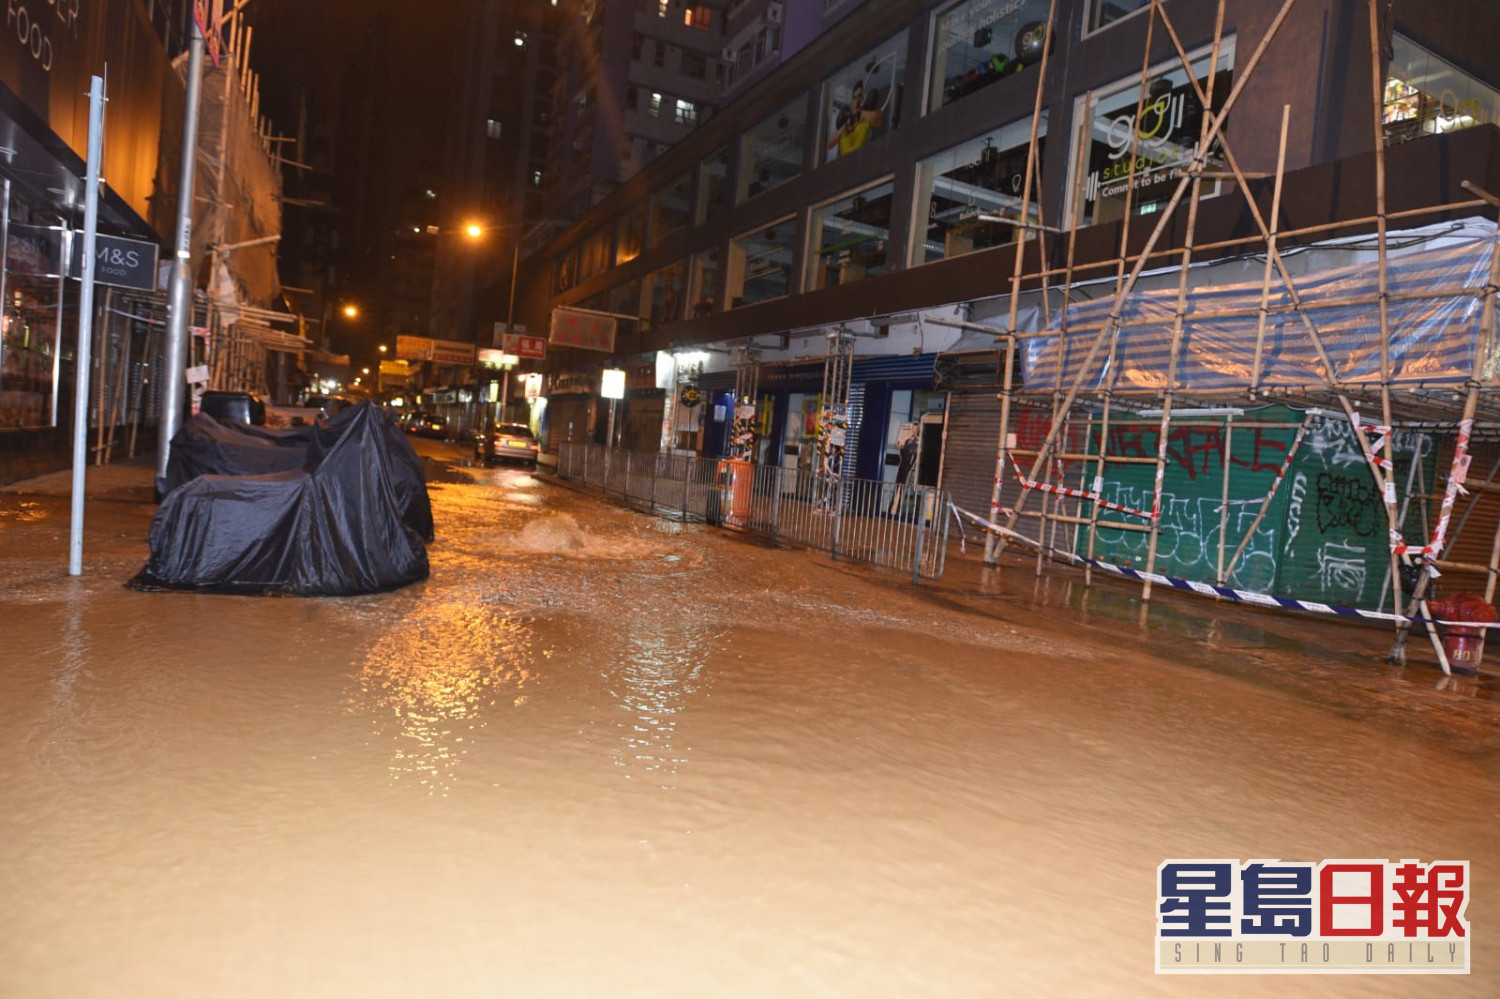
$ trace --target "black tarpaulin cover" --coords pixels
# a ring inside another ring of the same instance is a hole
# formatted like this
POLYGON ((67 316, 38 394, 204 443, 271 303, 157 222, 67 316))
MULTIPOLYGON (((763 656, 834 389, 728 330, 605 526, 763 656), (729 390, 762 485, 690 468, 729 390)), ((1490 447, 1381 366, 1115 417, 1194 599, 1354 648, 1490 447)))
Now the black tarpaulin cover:
POLYGON ((131 585, 246 594, 281 593, 306 596, 346 595, 387 590, 426 578, 429 570, 423 535, 411 525, 413 511, 421 511, 430 532, 430 511, 420 462, 408 442, 376 407, 365 403, 320 426, 284 432, 200 422, 173 440, 174 460, 179 438, 188 442, 184 460, 229 467, 262 469, 260 474, 202 474, 178 485, 166 496, 151 526, 151 558, 131 585), (294 467, 279 467, 299 452, 303 457, 294 467), (286 435, 303 435, 300 445, 286 435))
POLYGON ((164 496, 202 475, 249 476, 289 470, 315 468, 352 423, 368 409, 380 427, 390 461, 390 478, 404 521, 425 540, 433 539, 433 523, 422 462, 394 421, 369 402, 340 411, 332 420, 319 419, 314 425, 287 429, 275 429, 235 422, 222 423, 203 413, 187 420, 173 439, 166 475, 160 486, 164 496))

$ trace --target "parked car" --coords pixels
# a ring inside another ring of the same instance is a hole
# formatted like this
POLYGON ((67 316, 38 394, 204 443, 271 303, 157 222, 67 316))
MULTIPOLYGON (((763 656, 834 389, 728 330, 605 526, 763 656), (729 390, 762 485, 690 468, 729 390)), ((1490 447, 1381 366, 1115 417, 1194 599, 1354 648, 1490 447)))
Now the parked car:
POLYGON ((405 427, 408 432, 418 436, 445 439, 448 435, 448 425, 445 418, 438 415, 426 413, 413 413, 407 420, 405 427))
POLYGON ((527 425, 514 423, 502 423, 489 428, 484 432, 475 435, 475 461, 485 465, 508 461, 528 464, 534 469, 538 462, 539 442, 527 425))
POLYGON ((208 390, 204 392, 200 400, 200 411, 221 422, 232 421, 255 425, 266 425, 266 406, 259 396, 252 393, 208 390))
POLYGON ((340 412, 354 405, 358 401, 348 396, 330 395, 309 395, 303 406, 313 409, 320 410, 325 418, 331 418, 340 412))

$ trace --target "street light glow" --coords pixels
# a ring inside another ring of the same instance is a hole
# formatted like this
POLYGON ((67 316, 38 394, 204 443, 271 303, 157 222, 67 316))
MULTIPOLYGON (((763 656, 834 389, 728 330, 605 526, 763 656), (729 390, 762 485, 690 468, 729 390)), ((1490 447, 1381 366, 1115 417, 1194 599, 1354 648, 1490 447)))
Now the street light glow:
POLYGON ((465 234, 471 238, 476 239, 482 235, 484 230, 478 223, 470 222, 465 227, 465 234))
POLYGON ((342 309, 343 314, 348 318, 354 318, 358 316, 359 312, 358 307, 353 304, 345 304, 342 309))
POLYGON ((388 349, 387 345, 383 344, 378 345, 378 349, 381 354, 385 354, 388 349))

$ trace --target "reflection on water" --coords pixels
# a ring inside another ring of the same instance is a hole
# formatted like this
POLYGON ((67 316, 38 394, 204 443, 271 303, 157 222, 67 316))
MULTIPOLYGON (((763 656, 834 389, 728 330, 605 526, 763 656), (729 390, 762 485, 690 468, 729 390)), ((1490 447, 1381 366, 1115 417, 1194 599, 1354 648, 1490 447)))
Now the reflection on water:
POLYGON ((679 743, 677 729, 683 712, 712 677, 704 677, 707 657, 721 635, 700 622, 682 621, 640 620, 632 623, 617 658, 600 669, 615 700, 626 716, 615 723, 621 732, 621 747, 615 751, 615 764, 623 769, 626 779, 640 775, 658 783, 663 789, 674 789, 673 779, 693 748, 679 743))
POLYGON ((531 666, 533 640, 529 627, 502 610, 461 602, 426 603, 386 634, 371 649, 359 674, 359 692, 353 701, 352 709, 373 714, 375 737, 393 742, 393 754, 389 767, 393 780, 414 779, 433 795, 445 795, 458 779, 459 765, 499 704, 519 709, 526 701, 526 687, 535 679, 531 666))

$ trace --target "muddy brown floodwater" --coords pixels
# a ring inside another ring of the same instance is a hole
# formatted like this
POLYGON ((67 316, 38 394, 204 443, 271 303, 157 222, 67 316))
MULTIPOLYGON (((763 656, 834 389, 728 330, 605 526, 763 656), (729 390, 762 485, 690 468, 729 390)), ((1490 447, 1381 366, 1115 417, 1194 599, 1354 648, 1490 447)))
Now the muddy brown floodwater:
MULTIPOLYGON (((1022 561, 996 576, 959 557, 937 588, 616 508, 527 473, 435 465, 432 488, 438 533, 429 582, 375 597, 309 600, 131 592, 120 585, 145 561, 150 472, 116 467, 93 475, 84 577, 66 577, 66 492, 56 477, 0 492, 0 755, 7 767, 0 789, 0 997, 404 996, 1494 996, 1500 993, 1500 729, 1489 677, 1445 685, 1427 660, 1396 671, 1378 661, 1385 636, 1164 599, 1143 626, 1133 593, 1053 577, 1038 584, 1022 561), (1473 862, 1471 976, 1156 977, 1152 972, 1156 866, 1172 857, 1463 859, 1473 862)), ((458 450, 424 443, 427 454, 457 461, 458 450)))

